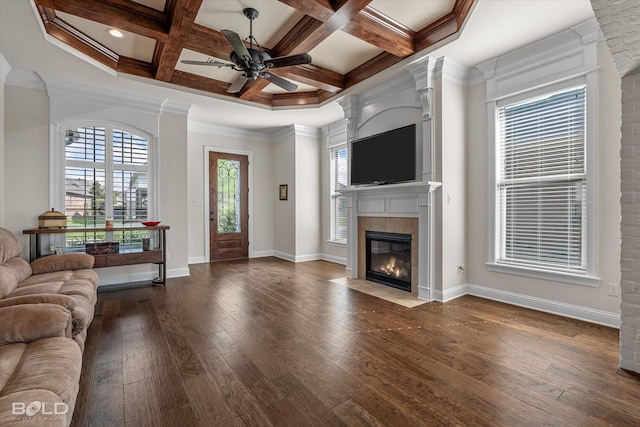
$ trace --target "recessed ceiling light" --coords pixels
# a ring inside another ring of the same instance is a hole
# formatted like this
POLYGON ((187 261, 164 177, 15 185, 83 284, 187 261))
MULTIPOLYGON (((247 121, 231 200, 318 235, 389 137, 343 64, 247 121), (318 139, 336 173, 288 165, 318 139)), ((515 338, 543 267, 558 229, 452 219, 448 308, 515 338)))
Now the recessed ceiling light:
POLYGON ((120 30, 113 28, 109 28, 106 30, 109 35, 110 35, 117 38, 122 38, 124 37, 124 33, 120 30))

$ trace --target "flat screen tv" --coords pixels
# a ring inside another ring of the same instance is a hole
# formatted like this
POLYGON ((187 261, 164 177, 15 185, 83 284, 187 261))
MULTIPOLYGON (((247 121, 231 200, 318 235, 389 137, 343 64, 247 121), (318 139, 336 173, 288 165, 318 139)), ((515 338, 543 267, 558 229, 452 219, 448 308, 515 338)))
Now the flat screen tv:
POLYGON ((351 153, 351 185, 374 184, 382 184, 415 180, 416 176, 416 124, 410 125, 353 141, 351 153))

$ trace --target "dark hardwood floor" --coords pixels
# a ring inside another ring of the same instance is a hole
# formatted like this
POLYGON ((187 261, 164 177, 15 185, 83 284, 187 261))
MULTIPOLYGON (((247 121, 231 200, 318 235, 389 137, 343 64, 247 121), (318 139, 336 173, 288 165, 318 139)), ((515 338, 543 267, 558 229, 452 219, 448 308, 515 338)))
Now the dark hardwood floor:
POLYGON ((101 293, 85 349, 83 372, 72 426, 284 426, 373 425, 398 426, 476 425, 497 426, 640 426, 640 376, 619 370, 618 330, 472 297, 463 297, 446 304, 432 303, 408 309, 328 281, 346 275, 343 266, 320 261, 295 264, 273 258, 192 265, 190 278, 169 279, 166 287, 148 287, 101 293))

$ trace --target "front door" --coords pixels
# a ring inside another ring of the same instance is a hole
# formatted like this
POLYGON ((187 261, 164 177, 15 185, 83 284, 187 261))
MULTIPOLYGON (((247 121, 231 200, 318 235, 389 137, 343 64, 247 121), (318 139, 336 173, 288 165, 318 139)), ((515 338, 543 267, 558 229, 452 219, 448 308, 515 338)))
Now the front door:
POLYGON ((248 257, 248 156, 215 152, 209 152, 209 192, 210 220, 210 260, 215 261, 248 257))

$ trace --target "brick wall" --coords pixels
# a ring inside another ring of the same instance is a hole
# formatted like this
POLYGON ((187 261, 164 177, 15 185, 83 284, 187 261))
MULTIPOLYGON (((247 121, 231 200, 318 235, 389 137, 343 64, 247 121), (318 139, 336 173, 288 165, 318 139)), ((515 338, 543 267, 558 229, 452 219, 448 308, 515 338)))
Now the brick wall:
POLYGON ((622 132, 621 155, 621 293, 621 327, 620 334, 621 356, 621 367, 625 369, 640 372, 640 72, 622 77, 622 132))
POLYGON ((621 87, 622 105, 621 180, 621 301, 620 364, 622 368, 640 373, 640 72, 640 0, 591 0, 591 4, 615 63, 618 71, 622 77, 621 87))

